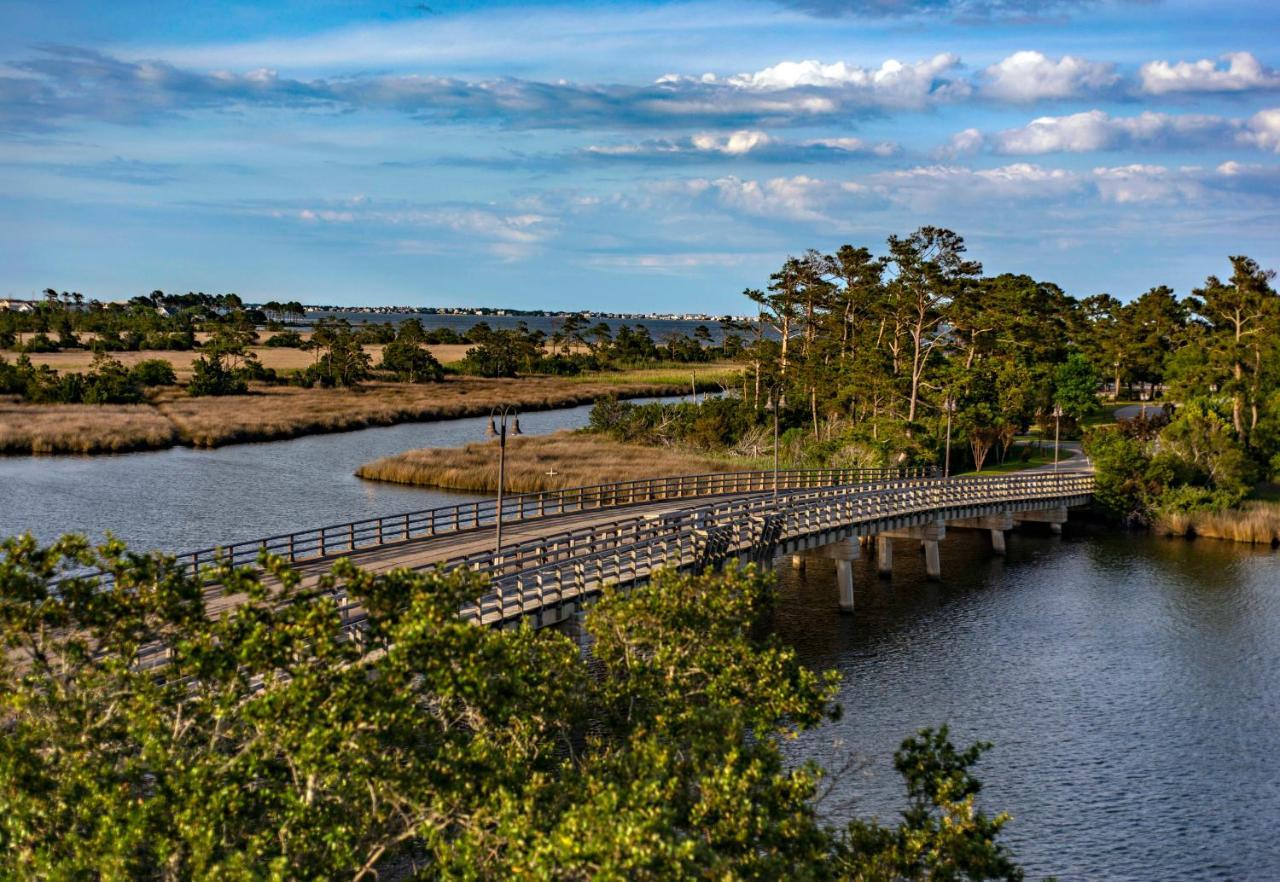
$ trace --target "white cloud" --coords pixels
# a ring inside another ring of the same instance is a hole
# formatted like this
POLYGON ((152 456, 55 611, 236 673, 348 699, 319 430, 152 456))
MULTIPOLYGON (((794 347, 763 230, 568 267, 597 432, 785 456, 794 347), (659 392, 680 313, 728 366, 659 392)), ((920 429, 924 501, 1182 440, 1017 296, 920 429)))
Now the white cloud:
POLYGON ((715 152, 731 155, 740 155, 748 153, 755 149, 774 143, 774 139, 764 132, 757 130, 739 130, 727 136, 711 134, 701 134, 693 136, 691 140, 694 147, 699 150, 715 152))
POLYGON ((1191 168, 1176 172, 1163 166, 1145 164, 1131 164, 1127 166, 1094 168, 1092 173, 1099 196, 1105 201, 1121 204, 1151 202, 1165 202, 1183 198, 1196 198, 1202 190, 1192 174, 1200 170, 1191 168))
POLYGON ((1182 115, 1148 112, 1129 117, 1114 117, 1098 109, 1064 116, 1038 117, 1025 126, 989 134, 971 128, 959 133, 940 151, 944 156, 971 153, 985 147, 996 153, 1012 155, 1036 155, 1057 152, 1085 152, 1127 149, 1190 149, 1217 148, 1235 145, 1280 152, 1280 112, 1280 108, 1261 111, 1246 121, 1211 115, 1182 115))
POLYGON ((748 214, 768 218, 782 218, 795 221, 824 221, 829 220, 822 210, 838 190, 826 181, 800 175, 788 178, 776 178, 765 181, 745 180, 730 176, 710 182, 723 206, 748 214))
POLYGON ((1249 52, 1237 52, 1222 56, 1221 60, 1227 63, 1225 68, 1210 58, 1192 62, 1180 61, 1172 64, 1166 61, 1153 61, 1143 65, 1139 72, 1142 90, 1151 94, 1162 94, 1184 92, 1232 92, 1280 88, 1280 73, 1267 69, 1249 52))
POLYGON ((981 91, 983 95, 1000 100, 1012 102, 1030 102, 1046 99, 1061 99, 1099 93, 1114 87, 1120 79, 1112 63, 1096 62, 1070 55, 1054 60, 1037 51, 1018 51, 984 70, 981 91))
POLYGON ((708 74, 696 78, 672 74, 660 78, 657 83, 672 86, 695 83, 704 87, 730 87, 738 91, 762 94, 795 92, 795 101, 814 100, 813 93, 818 90, 840 94, 847 101, 873 106, 919 108, 933 101, 964 97, 972 90, 966 81, 948 76, 961 64, 959 57, 950 53, 943 53, 908 64, 889 58, 877 68, 865 68, 843 62, 825 63, 815 60, 785 61, 761 70, 724 77, 708 74))
POLYGON ((900 153, 900 146, 892 142, 870 142, 854 137, 823 138, 793 141, 777 137, 760 130, 741 130, 726 134, 705 131, 685 139, 670 138, 612 145, 590 145, 582 151, 588 155, 624 160, 680 160, 699 161, 718 158, 750 158, 778 162, 800 162, 840 158, 844 156, 867 156, 888 157, 900 153))
POLYGON ((1248 125, 1248 130, 1240 135, 1240 139, 1260 149, 1280 153, 1280 108, 1274 108, 1260 111, 1250 118, 1248 125))

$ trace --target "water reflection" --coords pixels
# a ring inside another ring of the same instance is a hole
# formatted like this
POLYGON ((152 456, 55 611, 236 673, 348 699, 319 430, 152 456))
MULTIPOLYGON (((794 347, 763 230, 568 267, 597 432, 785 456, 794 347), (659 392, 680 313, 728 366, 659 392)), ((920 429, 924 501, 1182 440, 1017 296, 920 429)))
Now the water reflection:
POLYGON ((839 614, 832 563, 811 559, 802 573, 780 565, 781 593, 774 627, 810 664, 842 671, 844 719, 800 740, 792 754, 838 770, 860 755, 866 767, 841 777, 825 810, 833 820, 855 813, 891 816, 902 804, 890 756, 901 739, 920 727, 948 723, 959 740, 986 739, 996 744, 981 768, 985 804, 1014 813, 1008 837, 1034 876, 1052 873, 1063 879, 1280 879, 1280 855, 1272 833, 1280 806, 1280 556, 1227 544, 1108 535, 1057 538, 1023 533, 1011 535, 1008 558, 992 558, 982 533, 954 531, 942 546, 943 584, 925 582, 922 561, 907 542, 897 548, 893 581, 877 579, 871 560, 857 563, 857 613, 839 614))

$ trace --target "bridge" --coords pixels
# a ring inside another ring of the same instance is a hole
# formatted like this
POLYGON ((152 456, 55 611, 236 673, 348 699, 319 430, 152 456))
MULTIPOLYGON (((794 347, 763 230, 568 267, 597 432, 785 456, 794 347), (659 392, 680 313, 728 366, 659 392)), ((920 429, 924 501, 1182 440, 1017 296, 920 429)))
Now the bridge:
MULTIPOLYGON (((1006 532, 1021 522, 1040 522, 1059 532, 1071 509, 1090 502, 1093 474, 1080 471, 1026 471, 997 476, 940 477, 926 470, 816 469, 723 473, 624 482, 511 496, 499 503, 492 499, 345 523, 190 552, 179 557, 195 573, 218 561, 249 565, 264 551, 290 560, 306 580, 316 580, 340 557, 372 571, 464 567, 489 578, 490 591, 462 607, 461 616, 489 626, 512 626, 528 620, 537 628, 566 620, 607 587, 640 585, 658 568, 700 569, 733 561, 767 564, 789 555, 798 566, 810 555, 835 560, 839 608, 852 611, 856 597, 852 561, 873 548, 880 574, 892 575, 894 539, 922 544, 929 577, 941 578, 939 544, 951 529, 979 529, 990 533, 993 553, 1004 553, 1006 532), (504 545, 494 548, 494 526, 502 516, 504 545)), ((339 597, 345 627, 358 627, 363 616, 361 608, 339 597)))

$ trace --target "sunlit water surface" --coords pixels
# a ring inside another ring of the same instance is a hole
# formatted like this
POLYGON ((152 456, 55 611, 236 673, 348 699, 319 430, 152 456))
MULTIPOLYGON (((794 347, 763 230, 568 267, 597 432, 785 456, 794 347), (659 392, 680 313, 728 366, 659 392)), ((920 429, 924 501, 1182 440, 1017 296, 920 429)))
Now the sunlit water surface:
MULTIPOLYGON (((262 443, 236 445, 210 450, 183 448, 95 457, 0 457, 0 537, 29 532, 46 541, 66 532, 80 532, 98 540, 107 529, 137 549, 187 550, 371 517, 441 506, 483 497, 479 495, 364 481, 353 476, 356 468, 374 459, 418 447, 447 447, 485 440, 486 417, 416 423, 262 443)), ((520 421, 524 433, 537 434, 585 426, 592 406, 585 406, 521 414, 520 421)))
POLYGON ((1067 535, 1011 533, 1007 559, 993 558, 984 534, 953 530, 942 547, 943 583, 925 581, 922 559, 906 541, 898 544, 893 581, 877 579, 871 560, 858 561, 856 613, 839 614, 832 563, 810 560, 802 573, 780 565, 781 589, 774 627, 810 665, 841 672, 843 718, 803 737, 790 753, 840 773, 822 809, 830 820, 873 814, 890 820, 903 805, 901 784, 890 759, 901 739, 922 727, 948 724, 958 743, 982 739, 995 743, 979 767, 985 808, 1012 812, 1007 838, 1034 879, 1050 874, 1065 880, 1277 880, 1280 873, 1280 555, 1207 539, 1194 542, 1125 535, 1067 535))

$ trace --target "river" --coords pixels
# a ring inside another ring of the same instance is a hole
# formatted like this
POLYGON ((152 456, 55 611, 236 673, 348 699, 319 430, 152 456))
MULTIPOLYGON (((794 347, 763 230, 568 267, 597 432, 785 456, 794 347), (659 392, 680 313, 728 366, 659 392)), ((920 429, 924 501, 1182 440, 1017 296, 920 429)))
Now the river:
MULTIPOLYGON (((100 539, 107 528, 135 549, 181 551, 383 515, 447 505, 480 498, 473 494, 364 481, 352 474, 363 463, 412 448, 457 446, 484 439, 488 418, 471 418, 361 429, 357 431, 211 449, 173 448, 165 450, 90 457, 0 457, 0 538, 29 531, 45 542, 70 531, 100 539)), ((586 426, 591 405, 521 414, 521 430, 530 435, 586 426)))
MULTIPOLYGON (((821 809, 834 822, 855 814, 891 818, 902 803, 890 756, 901 739, 921 727, 948 723, 958 743, 981 738, 995 743, 979 767, 983 806, 1015 815, 1006 836, 1033 879, 1054 873, 1062 880, 1280 880, 1280 851, 1274 831, 1280 803, 1280 555, 1226 543, 1082 532, 1072 523, 1063 539, 1029 531, 1011 534, 1007 558, 993 558, 981 533, 955 530, 942 545, 943 583, 927 582, 919 557, 900 547, 893 581, 877 579, 869 559, 856 564, 857 612, 838 613, 832 563, 812 560, 802 573, 780 565, 781 586, 773 630, 813 666, 842 672, 844 717, 787 746, 793 760, 812 759, 840 773, 821 809)), ((482 439, 486 420, 466 418, 207 450, 181 449, 90 458, 0 458, 0 536, 30 530, 45 541, 66 530, 98 536, 106 525, 137 548, 187 549, 312 526, 445 504, 475 496, 359 481, 351 473, 363 462, 412 447, 455 445, 482 439)), ((522 415, 525 431, 543 432, 584 425, 589 407, 522 415)))
POLYGON ((892 581, 879 579, 866 558, 856 563, 856 613, 839 613, 832 562, 810 560, 802 573, 782 565, 774 631, 814 667, 841 671, 843 718, 804 736, 788 749, 793 760, 811 759, 840 774, 821 810, 832 821, 873 814, 891 820, 904 803, 891 755, 902 739, 922 727, 949 724, 956 744, 986 739, 995 745, 978 767, 984 808, 1012 812, 1007 838, 1034 880, 1053 873, 1061 880, 1280 880, 1280 850, 1274 829, 1280 817, 1280 555, 1226 542, 1070 532, 1065 539, 1021 531, 1010 535, 1006 559, 991 557, 984 534, 952 530, 942 545, 943 583, 925 581, 921 556, 899 547, 892 581))

